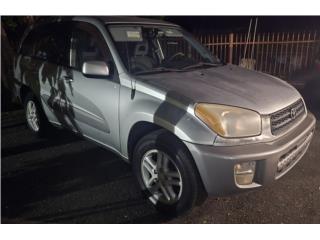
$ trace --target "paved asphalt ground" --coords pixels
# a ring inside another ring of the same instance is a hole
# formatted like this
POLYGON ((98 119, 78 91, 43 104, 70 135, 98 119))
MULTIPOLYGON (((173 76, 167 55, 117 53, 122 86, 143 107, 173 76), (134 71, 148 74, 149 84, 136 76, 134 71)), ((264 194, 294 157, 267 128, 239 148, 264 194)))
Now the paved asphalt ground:
POLYGON ((238 195, 218 198, 210 198, 201 206, 196 208, 185 216, 171 220, 166 219, 158 215, 151 205, 142 199, 130 170, 130 166, 125 163, 112 153, 87 141, 77 137, 66 131, 57 131, 53 139, 36 139, 25 126, 20 112, 2 113, 1 154, 1 207, 2 223, 153 223, 302 223, 320 223, 320 123, 317 121, 317 130, 309 150, 300 162, 285 176, 275 183, 257 190, 238 195))

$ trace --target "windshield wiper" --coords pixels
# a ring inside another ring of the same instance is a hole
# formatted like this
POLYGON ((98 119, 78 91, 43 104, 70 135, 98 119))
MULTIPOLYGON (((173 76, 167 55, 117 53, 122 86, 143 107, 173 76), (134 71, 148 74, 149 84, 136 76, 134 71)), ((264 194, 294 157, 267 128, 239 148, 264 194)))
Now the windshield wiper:
POLYGON ((141 71, 134 73, 136 75, 153 74, 154 73, 171 72, 182 71, 179 69, 169 68, 161 67, 157 67, 159 68, 154 68, 149 70, 141 71))
POLYGON ((204 67, 216 67, 224 65, 221 63, 210 63, 204 62, 200 62, 195 64, 194 64, 186 66, 187 67, 180 68, 184 70, 195 68, 204 67))

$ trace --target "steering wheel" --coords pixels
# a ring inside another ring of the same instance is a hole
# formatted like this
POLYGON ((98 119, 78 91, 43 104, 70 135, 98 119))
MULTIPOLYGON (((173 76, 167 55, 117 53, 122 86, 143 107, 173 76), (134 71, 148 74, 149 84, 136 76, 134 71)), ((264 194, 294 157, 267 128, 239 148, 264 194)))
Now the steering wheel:
POLYGON ((179 56, 184 57, 185 55, 185 54, 181 52, 178 52, 176 53, 169 58, 168 61, 172 61, 174 59, 179 56))

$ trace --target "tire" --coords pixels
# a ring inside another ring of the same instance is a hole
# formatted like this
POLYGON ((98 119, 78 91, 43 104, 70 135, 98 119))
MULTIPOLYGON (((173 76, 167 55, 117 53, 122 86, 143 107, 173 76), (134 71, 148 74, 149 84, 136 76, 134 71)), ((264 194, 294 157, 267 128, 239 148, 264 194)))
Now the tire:
POLYGON ((133 166, 133 170, 143 194, 156 208, 161 213, 171 216, 175 216, 184 214, 200 201, 204 201, 206 194, 197 169, 195 165, 192 157, 185 145, 170 132, 163 130, 157 130, 145 136, 139 140, 134 150, 132 162, 133 166), (167 189, 164 192, 163 188, 167 189))
POLYGON ((46 136, 51 128, 51 126, 47 119, 47 118, 41 106, 41 105, 32 92, 29 92, 26 96, 24 100, 24 106, 26 121, 28 128, 36 135, 40 137, 42 137, 46 136))

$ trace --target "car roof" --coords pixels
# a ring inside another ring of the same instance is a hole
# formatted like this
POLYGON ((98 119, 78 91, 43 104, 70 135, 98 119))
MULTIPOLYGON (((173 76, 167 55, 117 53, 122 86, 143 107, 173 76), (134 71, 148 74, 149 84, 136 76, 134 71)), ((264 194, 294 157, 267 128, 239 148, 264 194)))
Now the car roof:
POLYGON ((163 25, 178 26, 178 25, 171 23, 158 19, 152 19, 139 17, 131 16, 97 16, 93 17, 96 18, 106 24, 150 24, 163 25))
POLYGON ((147 24, 154 25, 162 25, 178 27, 180 26, 172 23, 171 23, 158 19, 154 19, 138 17, 130 16, 73 16, 75 17, 69 16, 64 16, 60 17, 56 16, 56 17, 49 18, 45 17, 41 19, 39 19, 34 25, 33 23, 33 27, 50 23, 69 21, 75 21, 80 20, 87 21, 90 19, 94 19, 99 21, 105 24, 138 24, 149 25, 147 24))
POLYGON ((89 19, 95 19, 106 24, 138 24, 149 25, 147 24, 154 25, 160 25, 176 27, 180 27, 181 26, 171 23, 158 19, 151 19, 139 17, 131 16, 73 16, 75 17, 69 16, 64 16, 60 17, 58 16, 57 16, 49 18, 45 17, 41 19, 38 20, 38 21, 27 28, 23 35, 19 45, 19 49, 21 48, 23 40, 24 40, 27 35, 31 30, 40 26, 52 23, 68 21, 76 21, 80 19, 82 19, 85 21, 89 19))

